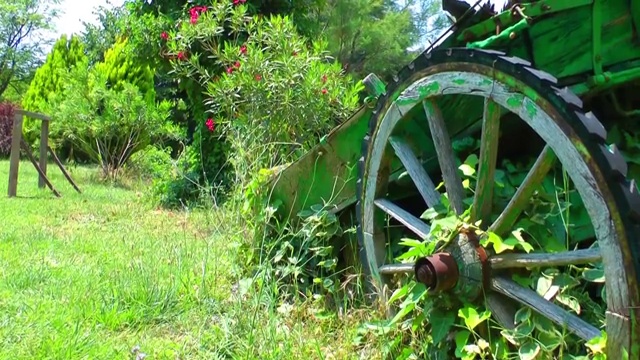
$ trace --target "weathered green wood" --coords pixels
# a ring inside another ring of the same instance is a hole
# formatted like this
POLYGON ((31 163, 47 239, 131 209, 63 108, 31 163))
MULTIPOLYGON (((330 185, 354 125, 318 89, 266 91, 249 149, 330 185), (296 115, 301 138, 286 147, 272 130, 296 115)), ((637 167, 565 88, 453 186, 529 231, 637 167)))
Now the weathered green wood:
POLYGON ((422 196, 425 202, 429 207, 433 207, 441 202, 440 198, 440 194, 436 189, 435 185, 416 156, 411 149, 402 139, 391 137, 390 142, 395 151, 396 154, 400 159, 413 181, 419 192, 422 196))
POLYGON ((386 87, 384 83, 380 80, 378 76, 372 73, 363 78, 363 83, 369 94, 376 97, 381 95, 386 92, 386 87))
POLYGON ((361 155, 361 149, 359 145, 366 134, 368 127, 368 120, 371 114, 371 109, 363 107, 348 120, 331 131, 320 143, 307 153, 294 164, 287 167, 279 173, 272 184, 272 191, 270 195, 270 201, 282 201, 281 214, 286 217, 290 216, 295 217, 300 210, 316 204, 323 204, 330 201, 334 206, 344 203, 351 204, 355 199, 355 184, 357 176, 356 164, 361 155))
POLYGON ((531 253, 527 254, 517 253, 511 253, 495 255, 489 259, 492 269, 518 268, 549 267, 595 263, 601 261, 602 257, 599 248, 592 248, 590 249, 583 249, 550 254, 544 253, 531 253))
POLYGON ((423 240, 427 239, 430 231, 430 227, 419 219, 412 215, 408 212, 386 199, 378 199, 374 202, 377 207, 381 209, 394 218, 406 226, 423 240))
POLYGON ((587 341, 593 338, 600 336, 600 332, 597 328, 583 320, 577 316, 548 301, 531 289, 522 287, 513 281, 505 277, 497 277, 492 279, 491 286, 494 290, 530 307, 535 311, 546 317, 550 320, 574 333, 584 340, 587 341))
MULTIPOLYGON (((634 35, 633 26, 640 21, 640 0, 545 0, 527 4, 521 4, 522 12, 536 21, 528 21, 527 35, 518 30, 510 30, 498 36, 496 30, 504 31, 510 26, 514 25, 522 19, 519 15, 506 11, 494 18, 460 31, 455 38, 445 42, 442 47, 464 46, 468 45, 504 51, 513 56, 517 56, 530 61, 539 69, 547 72, 560 79, 567 79, 568 83, 575 85, 588 79, 573 78, 577 75, 591 76, 603 73, 613 66, 640 59, 640 49, 638 35, 634 35), (486 41, 491 36, 496 38, 492 41, 486 41)), ((601 76, 594 80, 603 84, 607 79, 601 76)))
MULTIPOLYGON (((629 0, 598 0, 597 5, 600 9, 597 17, 600 31, 594 31, 594 14, 591 6, 586 6, 555 14, 536 23, 530 29, 529 35, 532 41, 534 57, 533 61, 538 69, 546 71, 559 78, 563 78, 579 74, 594 73, 594 58, 599 58, 598 65, 604 68, 627 61, 640 58, 640 48, 634 45, 631 38, 631 26, 632 20, 629 0), (595 48, 600 50, 600 54, 594 54, 594 42, 600 43, 595 48), (601 37, 594 39, 594 35, 601 37)), ((549 1, 551 7, 553 2, 549 1)))
POLYGON ((502 236, 509 231, 519 216, 525 208, 533 193, 540 184, 555 162, 556 157, 552 149, 547 145, 538 157, 532 168, 508 204, 493 224, 489 228, 490 231, 502 236))
MULTIPOLYGON (((563 85, 571 85, 582 96, 590 96, 613 85, 627 84, 639 78, 640 43, 637 31, 640 20, 640 0, 543 0, 534 5, 522 4, 523 11, 536 20, 520 24, 522 31, 495 37, 495 42, 487 41, 483 45, 533 62, 533 67, 547 72, 560 79, 563 85), (546 15, 540 18, 546 5, 546 15)), ((381 211, 380 193, 382 177, 392 176, 385 181, 393 182, 398 174, 408 167, 399 160, 393 160, 390 165, 380 165, 393 146, 385 141, 392 135, 404 144, 427 171, 440 165, 434 155, 443 144, 435 142, 444 128, 452 137, 482 120, 482 103, 476 97, 448 95, 422 109, 433 115, 438 108, 440 119, 446 119, 446 127, 441 124, 434 128, 423 112, 408 109, 413 105, 399 103, 391 105, 389 116, 381 120, 389 122, 378 127, 375 136, 383 138, 380 144, 374 144, 368 159, 377 163, 365 176, 367 182, 373 184, 373 189, 366 189, 363 210, 364 243, 370 265, 381 265, 385 242, 375 218, 381 211)), ((372 110, 363 108, 344 124, 336 129, 319 145, 294 164, 282 172, 271 197, 283 201, 285 212, 292 214, 305 207, 333 199, 340 209, 355 202, 356 161, 363 155, 361 143, 368 130, 372 110)), ((629 294, 625 284, 625 267, 622 258, 616 234, 607 233, 612 216, 603 200, 588 194, 591 184, 596 183, 580 156, 567 139, 563 139, 560 128, 541 111, 527 120, 550 146, 563 150, 562 163, 581 176, 579 191, 590 199, 584 204, 591 211, 596 233, 603 246, 602 259, 606 263, 608 307, 620 313, 636 302, 637 294, 629 294)), ((540 179, 551 167, 555 159, 554 152, 546 148, 510 203, 490 229, 501 234, 507 232, 525 206, 540 179)), ((441 48, 466 46, 469 41, 482 41, 495 34, 496 23, 500 22, 501 31, 523 19, 511 15, 513 23, 489 20, 475 26, 477 39, 464 38, 462 28, 442 43, 441 48)), ((607 330, 616 336, 609 339, 609 347, 618 351, 626 342, 630 319, 612 312, 607 314, 607 330)), ((563 263, 576 257, 581 261, 592 260, 592 253, 556 254, 542 260, 534 256, 524 259, 508 255, 494 258, 494 263, 519 265, 524 261, 545 261, 549 263, 563 263)), ((500 283, 502 293, 525 302, 548 316, 564 316, 541 302, 507 283, 500 283)), ((490 186, 479 184, 474 202, 481 205, 473 216, 483 219, 490 186)), ((478 172, 488 179, 491 167, 481 165, 489 162, 493 148, 483 142, 483 153, 487 153, 487 162, 483 158, 478 172)), ((483 76, 477 74, 464 79, 442 76, 437 79, 451 88, 458 86, 455 80, 472 81, 483 76)), ((482 88, 486 95, 502 97, 503 105, 508 92, 503 88, 482 88)), ((379 278, 387 268, 391 272, 407 269, 407 264, 396 269, 391 266, 373 269, 373 276, 379 278)), ((520 101, 523 106, 509 108, 520 115, 527 100, 511 96, 510 100, 520 101)), ((410 84, 396 86, 391 98, 397 98, 410 84)), ((592 328, 582 328, 582 337, 587 338, 595 333, 592 328)), ((452 203, 457 208, 456 191, 447 190, 454 195, 452 203)), ((484 80, 492 82, 494 78, 485 73, 484 80)), ((384 197, 392 200, 396 193, 384 197)), ((511 313, 504 311, 507 320, 511 313)))
POLYGON ((442 113, 435 101, 429 99, 422 102, 425 113, 428 120, 436 150, 440 166, 444 179, 444 184, 447 191, 449 201, 456 214, 461 215, 464 211, 464 206, 463 202, 464 196, 464 191, 461 178, 456 165, 457 164, 450 137, 443 118, 442 113))
POLYGON ((634 39, 633 39, 637 45, 640 45, 640 0, 631 0, 630 3, 632 19, 633 23, 634 39))
POLYGON ((472 222, 479 220, 486 222, 490 216, 493 194, 499 137, 501 109, 501 107, 490 99, 485 99, 485 103, 481 139, 481 144, 476 186, 473 205, 471 212, 471 216, 472 222))
MULTIPOLYGON (((592 0, 545 0, 532 5, 523 5, 523 12, 529 16, 545 15, 529 25, 528 36, 532 46, 529 50, 523 36, 519 36, 499 50, 507 51, 509 55, 522 57, 533 62, 536 68, 546 71, 561 79, 579 74, 594 75, 594 49, 599 49, 604 75, 592 81, 601 81, 603 85, 629 82, 636 78, 635 67, 626 71, 630 74, 618 78, 616 72, 606 73, 614 65, 618 66, 634 59, 640 60, 640 47, 633 37, 633 21, 639 18, 640 0, 598 0, 601 28, 600 39, 594 39, 593 18, 592 0), (543 11, 546 6, 551 10, 543 11)), ((363 107, 346 122, 332 131, 322 143, 280 174, 271 198, 282 200, 286 211, 293 215, 302 208, 331 199, 342 208, 355 202, 356 161, 362 155, 360 144, 367 131, 371 109, 363 107)), ((425 159, 432 158, 435 149, 424 114, 412 110, 406 120, 394 130, 395 136, 403 139, 412 150, 417 158, 425 159)), ((476 122, 482 115, 482 105, 475 99, 451 97, 437 102, 447 125, 450 135, 454 135, 476 122)), ((488 20, 468 29, 463 29, 444 41, 441 47, 465 46, 467 42, 462 33, 472 31, 476 37, 495 35, 496 21, 488 20)), ((583 95, 595 88, 597 84, 584 85, 577 80, 567 80, 583 95)), ((398 161, 391 164, 391 174, 403 171, 404 165, 398 161)), ((507 13, 497 17, 504 27, 506 17, 513 17, 507 13)), ((519 20, 515 17, 512 24, 519 20)), ((374 92, 380 93, 381 87, 374 92)))

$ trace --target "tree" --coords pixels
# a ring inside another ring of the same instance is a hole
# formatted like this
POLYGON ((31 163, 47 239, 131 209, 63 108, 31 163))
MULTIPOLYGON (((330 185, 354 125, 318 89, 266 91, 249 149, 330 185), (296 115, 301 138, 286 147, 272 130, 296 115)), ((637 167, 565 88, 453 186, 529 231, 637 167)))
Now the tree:
POLYGON ((384 78, 388 79, 402 66, 410 60, 410 54, 408 50, 417 41, 419 36, 418 29, 414 22, 413 15, 408 7, 398 7, 395 1, 385 0, 327 0, 327 5, 317 18, 321 35, 327 39, 330 52, 344 65, 347 70, 361 78, 372 72, 384 78))
POLYGON ((124 89, 124 84, 127 83, 136 86, 146 101, 150 103, 155 101, 154 78, 153 70, 145 63, 140 64, 135 61, 136 59, 134 49, 128 46, 128 40, 125 38, 121 38, 108 50, 104 53, 104 61, 95 65, 95 70, 106 75, 108 81, 107 86, 111 89, 118 91, 124 89))
POLYGON ((396 3, 403 9, 408 9, 413 13, 414 23, 416 25, 419 40, 415 47, 422 51, 426 49, 430 44, 434 43, 443 32, 447 28, 452 24, 451 20, 445 14, 442 10, 442 0, 400 0, 396 3))
MULTIPOLYGON (((77 36, 72 36, 69 40, 66 35, 62 35, 56 42, 47 56, 45 63, 37 69, 22 102, 22 107, 26 110, 36 112, 48 112, 50 105, 50 97, 63 91, 65 83, 65 75, 77 64, 86 59, 82 44, 77 36)), ((29 142, 33 142, 37 138, 38 134, 37 129, 40 121, 29 118, 26 118, 24 124, 24 136, 29 142)))
POLYGON ((127 9, 124 4, 121 6, 111 7, 100 6, 92 13, 98 17, 98 23, 96 24, 83 22, 84 30, 81 34, 82 41, 85 45, 85 52, 88 58, 90 65, 103 61, 105 52, 109 49, 116 43, 118 36, 122 35, 123 24, 126 20, 124 19, 129 15, 127 9))
MULTIPOLYGON (((51 96, 60 93, 64 89, 65 75, 80 62, 86 59, 83 50, 82 44, 77 36, 72 36, 69 40, 66 35, 62 35, 55 44, 47 56, 47 58, 43 65, 37 69, 22 101, 22 108, 29 111, 38 112, 49 112, 51 96)), ((40 121, 29 118, 26 118, 23 126, 24 136, 29 142, 33 142, 38 136, 38 130, 40 121)))
POLYGON ((32 70, 39 65, 39 58, 43 53, 44 46, 49 45, 47 41, 42 40, 44 31, 52 29, 53 19, 58 15, 55 7, 60 0, 0 0, 0 99, 6 90, 17 82, 23 81, 32 74, 32 70))

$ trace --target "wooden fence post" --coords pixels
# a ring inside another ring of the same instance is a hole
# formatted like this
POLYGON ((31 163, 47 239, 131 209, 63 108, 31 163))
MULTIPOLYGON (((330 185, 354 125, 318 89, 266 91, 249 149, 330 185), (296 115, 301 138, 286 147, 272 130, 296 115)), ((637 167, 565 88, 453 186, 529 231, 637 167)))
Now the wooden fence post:
MULTIPOLYGON (((39 160, 39 166, 43 173, 46 177, 47 171, 47 158, 48 144, 49 124, 49 120, 42 120, 41 123, 40 149, 39 160)), ((39 180, 38 184, 39 188, 45 188, 45 179, 43 176, 39 176, 39 180)))
POLYGON ((15 197, 17 193, 18 174, 20 158, 20 148, 22 137, 22 128, 23 116, 21 112, 15 111, 12 133, 12 137, 10 159, 10 169, 9 174, 8 195, 10 197, 15 197))

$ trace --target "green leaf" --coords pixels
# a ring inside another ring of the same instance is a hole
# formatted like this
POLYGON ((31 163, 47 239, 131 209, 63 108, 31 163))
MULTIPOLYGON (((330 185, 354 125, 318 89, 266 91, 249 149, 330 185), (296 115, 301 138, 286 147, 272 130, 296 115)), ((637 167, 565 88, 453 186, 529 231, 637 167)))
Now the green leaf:
POLYGON ((428 255, 430 254, 425 254, 425 252, 423 248, 419 247, 414 247, 397 257, 397 260, 404 260, 416 257, 419 257, 423 255, 428 255))
POLYGON ((479 160, 477 155, 474 153, 472 153, 465 159, 464 164, 466 164, 474 168, 477 166, 479 160))
POLYGON ((607 335, 605 331, 601 331, 601 335, 597 337, 590 339, 586 344, 586 345, 593 354, 604 354, 605 352, 606 347, 607 335))
POLYGON ((530 321, 525 321, 517 326, 514 330, 515 332, 515 336, 518 338, 525 338, 531 335, 535 327, 534 324, 530 321))
POLYGON ((511 235, 514 237, 509 237, 506 241, 510 243, 511 245, 511 239, 515 239, 517 242, 512 244, 515 245, 513 246, 518 246, 528 253, 534 250, 532 246, 524 239, 522 235, 524 231, 523 231, 522 227, 511 232, 511 235))
POLYGON ((459 168, 463 173, 466 176, 473 176, 475 173, 475 169, 469 165, 465 164, 463 164, 459 166, 459 168))
POLYGON ((390 322, 390 325, 396 324, 397 322, 401 320, 412 311, 415 307, 415 303, 413 302, 406 302, 406 301, 402 304, 404 305, 401 309, 393 318, 390 322))
POLYGON ((496 253, 501 253, 508 250, 513 250, 514 246, 504 242, 501 237, 496 234, 491 232, 486 232, 487 236, 481 239, 481 245, 486 247, 492 244, 493 248, 496 253))
POLYGON ((553 280, 546 277, 539 277, 537 281, 536 287, 536 291, 540 296, 544 296, 549 289, 552 285, 553 284, 553 280))
POLYGON ((522 344, 518 352, 520 359, 521 360, 531 360, 535 359, 538 354, 539 354, 541 349, 538 343, 534 342, 529 342, 522 344))
POLYGON ((455 322, 455 313, 448 311, 431 311, 429 315, 429 321, 432 326, 432 333, 433 343, 439 343, 443 341, 446 337, 455 322))
POLYGON ((453 215, 440 219, 434 220, 432 223, 432 229, 437 226, 441 227, 442 230, 449 230, 449 231, 453 230, 457 227, 458 223, 458 218, 454 215, 453 215))
POLYGON ((424 243, 424 242, 417 240, 406 238, 402 238, 399 243, 401 245, 411 247, 421 247, 424 243))
POLYGON ((593 269, 585 269, 582 274, 582 277, 586 280, 590 282, 600 283, 604 283, 605 282, 605 278, 604 269, 595 268, 593 269))
POLYGON ((563 289, 565 289, 572 288, 581 284, 578 280, 566 273, 560 273, 553 277, 553 284, 558 286, 563 289))
POLYGON ((470 332, 466 330, 462 330, 457 333, 455 337, 455 341, 456 347, 455 353, 456 357, 461 358, 466 355, 468 355, 464 348, 467 344, 470 334, 470 332))
POLYGON ((541 332, 552 334, 556 332, 554 323, 551 320, 544 316, 538 315, 533 316, 533 321, 537 330, 541 332))
POLYGON ((531 311, 529 307, 522 307, 516 312, 515 317, 515 322, 517 323, 521 323, 526 321, 530 319, 531 315, 531 311))
POLYGON ((564 305, 565 305, 571 309, 578 314, 580 314, 581 310, 581 306, 577 299, 574 297, 563 294, 559 294, 561 295, 556 296, 556 300, 564 305))
POLYGON ((545 350, 549 352, 553 351, 555 349, 563 343, 563 339, 562 334, 555 330, 551 331, 547 331, 538 333, 537 339, 545 350))
POLYGON ((429 208, 419 217, 422 219, 427 220, 431 220, 435 219, 438 215, 440 215, 438 211, 434 208, 429 208))
POLYGON ((407 284, 397 289, 396 289, 392 295, 388 300, 388 303, 391 304, 395 301, 405 296, 408 292, 409 285, 407 284))
POLYGON ((491 314, 490 311, 485 310, 484 312, 478 313, 476 309, 470 306, 465 306, 458 311, 458 316, 464 320, 466 326, 472 331, 476 326, 489 318, 491 314))
POLYGON ((411 289, 409 295, 405 301, 410 301, 414 303, 416 303, 422 299, 427 293, 427 289, 425 285, 421 283, 414 283, 414 285, 411 289))

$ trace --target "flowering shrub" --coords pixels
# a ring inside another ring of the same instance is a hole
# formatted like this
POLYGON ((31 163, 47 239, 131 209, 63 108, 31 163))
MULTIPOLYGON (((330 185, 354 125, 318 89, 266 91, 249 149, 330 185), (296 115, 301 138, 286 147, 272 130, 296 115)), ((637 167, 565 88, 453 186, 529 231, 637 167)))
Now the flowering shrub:
POLYGON ((228 140, 231 154, 228 158, 236 174, 236 180, 245 185, 260 168, 273 167, 292 160, 317 143, 318 139, 353 111, 358 106, 358 94, 362 86, 343 74, 341 66, 325 55, 325 44, 316 41, 309 47, 304 38, 299 35, 288 17, 273 16, 268 18, 248 17, 242 0, 215 1, 212 6, 196 6, 189 10, 189 21, 180 22, 175 31, 168 31, 161 36, 167 41, 165 55, 169 58, 177 76, 194 82, 204 89, 204 106, 209 115, 200 121, 201 146, 224 139, 228 140))
POLYGON ((11 146, 12 130, 14 117, 15 105, 8 102, 4 102, 0 104, 0 155, 5 156, 10 153, 11 146))

